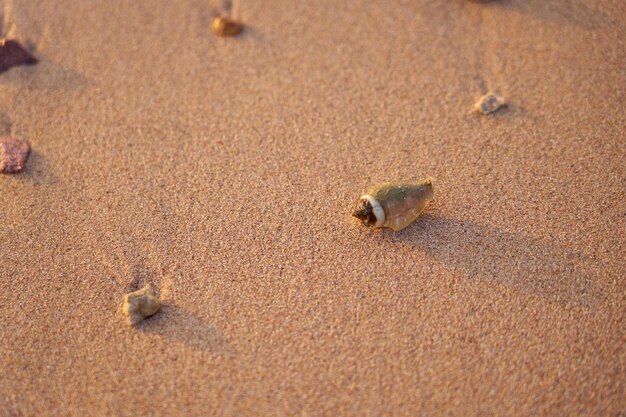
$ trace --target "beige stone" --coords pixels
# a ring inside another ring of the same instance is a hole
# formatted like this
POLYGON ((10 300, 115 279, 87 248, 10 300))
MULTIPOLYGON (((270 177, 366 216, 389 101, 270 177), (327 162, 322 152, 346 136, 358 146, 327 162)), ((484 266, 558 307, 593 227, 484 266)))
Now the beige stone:
POLYGON ((505 100, 497 95, 493 93, 487 93, 480 98, 474 107, 475 111, 484 114, 489 114, 494 112, 500 108, 505 105, 505 100))
POLYGON ((138 324, 147 317, 155 314, 160 309, 161 303, 159 299, 155 295, 151 287, 148 285, 143 288, 125 295, 123 305, 123 312, 127 319, 128 324, 133 326, 138 324))
POLYGON ((239 34, 243 31, 244 27, 243 25, 229 18, 221 16, 218 16, 213 19, 211 26, 212 29, 215 34, 222 37, 231 37, 235 36, 239 34))

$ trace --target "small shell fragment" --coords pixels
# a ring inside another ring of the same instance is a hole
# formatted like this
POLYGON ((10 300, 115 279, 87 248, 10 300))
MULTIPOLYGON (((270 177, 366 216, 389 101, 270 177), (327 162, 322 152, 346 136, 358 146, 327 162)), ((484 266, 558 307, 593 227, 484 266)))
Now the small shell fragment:
POLYGON ((14 66, 25 65, 33 65, 38 63, 38 60, 25 49, 16 40, 1 38, 0 36, 0 73, 4 72, 14 66))
POLYGON ((145 318, 155 314, 161 307, 161 302, 155 295, 150 286, 149 285, 137 291, 124 295, 123 312, 129 325, 134 326, 138 324, 145 319, 145 318))
POLYGON ((427 178, 414 183, 385 183, 374 186, 368 190, 366 194, 361 197, 357 206, 352 215, 358 218, 367 226, 382 227, 387 227, 397 231, 402 230, 415 220, 434 196, 434 191, 431 178, 427 178))
POLYGON ((478 100, 474 107, 475 111, 485 115, 492 113, 496 111, 500 108, 505 105, 505 100, 493 93, 487 93, 478 100))
POLYGON ((243 25, 227 17, 217 16, 212 20, 211 28, 216 35, 223 37, 231 37, 235 36, 239 34, 243 31, 244 27, 243 25))
POLYGON ((30 153, 30 145, 11 136, 0 137, 0 173, 11 174, 22 172, 30 153))

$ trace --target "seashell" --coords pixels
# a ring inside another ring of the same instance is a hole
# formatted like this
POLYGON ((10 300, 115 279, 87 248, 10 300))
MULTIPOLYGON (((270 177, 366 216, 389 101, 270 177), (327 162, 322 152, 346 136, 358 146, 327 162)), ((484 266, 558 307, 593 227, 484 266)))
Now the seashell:
POLYGON ((398 231, 403 229, 413 222, 424 209, 429 201, 434 197, 432 178, 427 178, 415 183, 385 183, 371 187, 365 195, 361 196, 358 204, 352 215, 358 218, 367 226, 379 227, 386 227, 398 231))
POLYGON ((231 37, 235 36, 239 34, 243 31, 244 27, 243 25, 227 17, 217 16, 212 20, 211 28, 216 35, 223 37, 231 37))
POLYGON ((0 74, 14 66, 25 65, 33 65, 38 63, 38 60, 22 47, 20 43, 15 40, 7 39, 0 37, 0 74))
POLYGON ((152 290, 152 289, 149 285, 137 291, 124 295, 123 312, 127 319, 127 323, 132 326, 137 325, 147 317, 153 315, 160 309, 161 303, 152 290))
POLYGON ((11 136, 4 137, 0 137, 0 173, 12 174, 22 172, 30 153, 30 148, 29 144, 21 141, 11 136))
POLYGON ((489 114, 494 112, 500 108, 505 105, 505 100, 493 93, 488 93, 480 98, 474 106, 474 110, 482 114, 489 114))

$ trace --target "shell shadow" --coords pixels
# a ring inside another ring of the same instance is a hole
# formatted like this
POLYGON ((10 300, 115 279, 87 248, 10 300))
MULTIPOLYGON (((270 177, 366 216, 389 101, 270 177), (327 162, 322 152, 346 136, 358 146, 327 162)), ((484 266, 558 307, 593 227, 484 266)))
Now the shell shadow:
POLYGON ((520 13, 527 16, 545 21, 578 26, 588 30, 595 30, 612 23, 609 17, 603 13, 590 7, 582 0, 567 0, 555 1, 533 0, 491 0, 493 1, 473 2, 476 3, 484 3, 483 6, 488 7, 500 7, 515 13, 520 13))
POLYGON ((191 349, 205 352, 229 354, 233 354, 234 352, 227 340, 219 329, 211 325, 189 311, 179 306, 167 303, 163 305, 158 313, 152 317, 144 321, 142 325, 142 332, 174 342, 183 344, 191 349))
POLYGON ((478 278, 488 282, 492 282, 543 297, 550 301, 564 305, 589 307, 606 299, 604 292, 594 281, 593 277, 599 275, 599 267, 583 253, 546 240, 541 240, 474 222, 425 214, 418 222, 396 235, 385 235, 382 239, 392 243, 399 241, 405 242, 450 267, 464 272, 469 278, 478 278))

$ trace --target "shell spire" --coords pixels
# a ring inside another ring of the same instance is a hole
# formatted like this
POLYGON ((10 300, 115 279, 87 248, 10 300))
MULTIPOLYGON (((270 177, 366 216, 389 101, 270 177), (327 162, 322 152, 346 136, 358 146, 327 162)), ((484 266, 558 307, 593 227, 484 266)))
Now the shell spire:
POLYGON ((385 227, 398 231, 403 229, 413 222, 425 208, 429 201, 433 199, 434 193, 432 178, 428 177, 415 183, 385 183, 373 186, 361 197, 352 215, 361 220, 366 226, 385 227))

